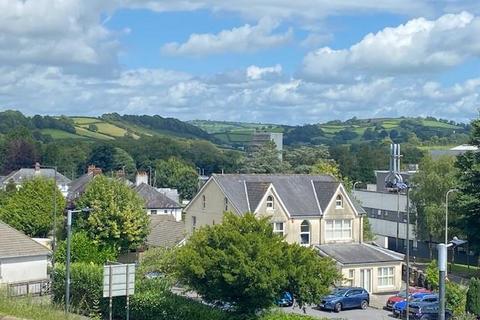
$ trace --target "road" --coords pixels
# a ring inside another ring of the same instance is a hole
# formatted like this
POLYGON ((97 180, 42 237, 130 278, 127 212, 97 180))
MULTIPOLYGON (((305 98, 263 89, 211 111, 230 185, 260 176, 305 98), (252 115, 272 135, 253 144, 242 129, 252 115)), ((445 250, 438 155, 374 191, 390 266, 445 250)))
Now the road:
MULTIPOLYGON (((312 316, 320 318, 334 319, 357 320, 392 320, 394 319, 390 312, 385 310, 381 310, 373 308, 369 308, 365 310, 358 309, 346 310, 337 313, 326 311, 316 309, 318 308, 307 307, 306 314, 312 316)), ((304 314, 303 311, 297 308, 294 309, 290 308, 283 308, 282 310, 286 312, 304 314)))

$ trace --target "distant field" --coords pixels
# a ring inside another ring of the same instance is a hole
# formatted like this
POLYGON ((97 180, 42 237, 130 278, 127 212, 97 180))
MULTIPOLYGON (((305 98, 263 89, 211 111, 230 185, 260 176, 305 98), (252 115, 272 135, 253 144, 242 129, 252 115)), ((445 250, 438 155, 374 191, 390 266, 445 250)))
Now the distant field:
POLYGON ((97 118, 87 117, 72 117, 71 119, 73 120, 76 125, 80 125, 96 123, 101 122, 101 120, 97 118))
POLYGON ((85 138, 79 135, 75 134, 74 134, 64 131, 56 129, 43 129, 41 130, 40 130, 42 134, 46 134, 51 135, 53 139, 83 139, 85 138))
POLYGON ((460 127, 446 123, 442 122, 435 121, 429 120, 422 120, 422 124, 425 126, 439 128, 453 129, 453 130, 457 129, 461 129, 460 127))
POLYGON ((77 134, 82 136, 95 139, 106 140, 113 140, 114 138, 110 136, 105 135, 100 133, 91 131, 81 127, 76 127, 77 134))

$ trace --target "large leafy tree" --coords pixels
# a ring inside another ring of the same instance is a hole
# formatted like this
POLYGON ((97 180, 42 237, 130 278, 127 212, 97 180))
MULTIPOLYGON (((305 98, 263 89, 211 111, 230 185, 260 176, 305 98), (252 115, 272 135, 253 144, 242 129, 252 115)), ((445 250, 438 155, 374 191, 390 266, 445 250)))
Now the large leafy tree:
POLYGON ((247 173, 269 174, 272 173, 285 173, 290 171, 290 165, 287 161, 282 161, 279 157, 279 151, 277 150, 274 142, 271 141, 266 143, 262 146, 253 152, 252 152, 250 156, 246 158, 243 170, 247 173))
POLYGON ((17 192, 10 191, 6 194, 0 209, 0 219, 6 223, 32 237, 47 237, 52 231, 54 215, 54 198, 56 198, 57 219, 57 223, 61 224, 62 213, 66 203, 63 196, 52 180, 48 180, 40 178, 35 178, 24 182, 17 192))
MULTIPOLYGON (((459 215, 457 226, 460 227, 467 237, 471 248, 480 254, 480 234, 478 231, 478 226, 480 223, 480 152, 468 152, 457 157, 456 167, 458 168, 459 186, 461 193, 456 199, 456 211, 459 215)), ((471 122, 472 130, 471 143, 480 148, 480 118, 471 122)))
POLYGON ((87 215, 78 214, 78 227, 84 229, 100 246, 112 246, 120 252, 137 248, 144 243, 149 229, 149 220, 143 208, 144 202, 123 180, 108 178, 104 176, 97 176, 88 186, 85 192, 80 198, 76 204, 78 208, 91 208, 91 212, 87 215))
POLYGON ((239 314, 253 314, 265 308, 270 307, 283 291, 288 290, 292 293, 300 305, 317 302, 339 276, 334 264, 330 259, 322 258, 312 249, 286 243, 279 235, 274 234, 268 218, 258 218, 250 213, 240 216, 226 212, 222 224, 202 228, 194 233, 185 246, 178 249, 172 261, 175 272, 178 279, 200 294, 206 301, 213 303, 219 302, 231 304, 239 314))
POLYGON ((173 157, 172 157, 167 160, 159 160, 156 164, 156 172, 155 179, 157 187, 166 187, 178 189, 180 196, 184 199, 192 199, 196 192, 198 187, 198 175, 193 167, 183 161, 173 157))
MULTIPOLYGON (((417 235, 423 239, 431 242, 443 240, 445 229, 445 196, 447 191, 456 186, 457 182, 456 175, 456 170, 454 166, 455 160, 453 157, 442 157, 438 159, 433 159, 429 156, 425 156, 420 163, 420 171, 413 177, 412 182, 415 186, 411 192, 411 197, 418 214, 418 226, 417 235)), ((452 210, 452 214, 449 218, 453 221, 454 216, 452 210)))

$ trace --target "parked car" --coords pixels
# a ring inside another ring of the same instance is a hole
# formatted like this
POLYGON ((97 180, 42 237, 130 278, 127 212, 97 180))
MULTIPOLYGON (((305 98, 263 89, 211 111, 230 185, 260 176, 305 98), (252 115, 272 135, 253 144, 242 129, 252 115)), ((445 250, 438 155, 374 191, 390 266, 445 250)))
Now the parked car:
MULTIPOLYGON (((429 303, 438 303, 438 295, 429 293, 419 292, 420 293, 416 293, 412 294, 409 300, 409 305, 413 305, 412 304, 424 302, 429 303)), ((406 306, 406 300, 405 300, 398 302, 393 305, 393 315, 397 317, 401 317, 405 312, 406 306)))
MULTIPOLYGON (((405 291, 401 291, 394 295, 388 298, 386 304, 385 309, 389 310, 393 310, 393 305, 397 302, 399 302, 405 300, 406 296, 406 292, 405 291)), ((409 295, 411 295, 415 293, 423 293, 421 292, 427 293, 431 293, 431 291, 427 289, 423 288, 419 288, 412 287, 409 291, 409 295)))
POLYGON ((335 312, 338 312, 344 309, 355 308, 367 309, 370 300, 369 293, 365 289, 358 287, 340 287, 333 290, 331 294, 323 298, 318 306, 322 309, 331 310, 335 312))
MULTIPOLYGON (((412 304, 411 308, 409 309, 410 313, 410 319, 421 320, 438 320, 438 313, 439 307, 437 302, 433 304, 412 304)), ((445 320, 453 319, 453 312, 447 309, 445 311, 445 320)))
POLYGON ((282 307, 288 307, 292 306, 294 302, 293 295, 289 292, 285 291, 282 295, 276 302, 277 306, 282 307))

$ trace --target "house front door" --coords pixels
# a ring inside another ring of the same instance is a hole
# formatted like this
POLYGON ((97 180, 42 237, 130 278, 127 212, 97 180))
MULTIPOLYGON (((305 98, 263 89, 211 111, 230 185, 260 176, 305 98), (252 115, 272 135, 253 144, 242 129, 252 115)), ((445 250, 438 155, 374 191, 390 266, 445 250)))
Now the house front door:
POLYGON ((371 269, 361 269, 360 272, 360 286, 362 287, 369 292, 371 292, 371 269))

